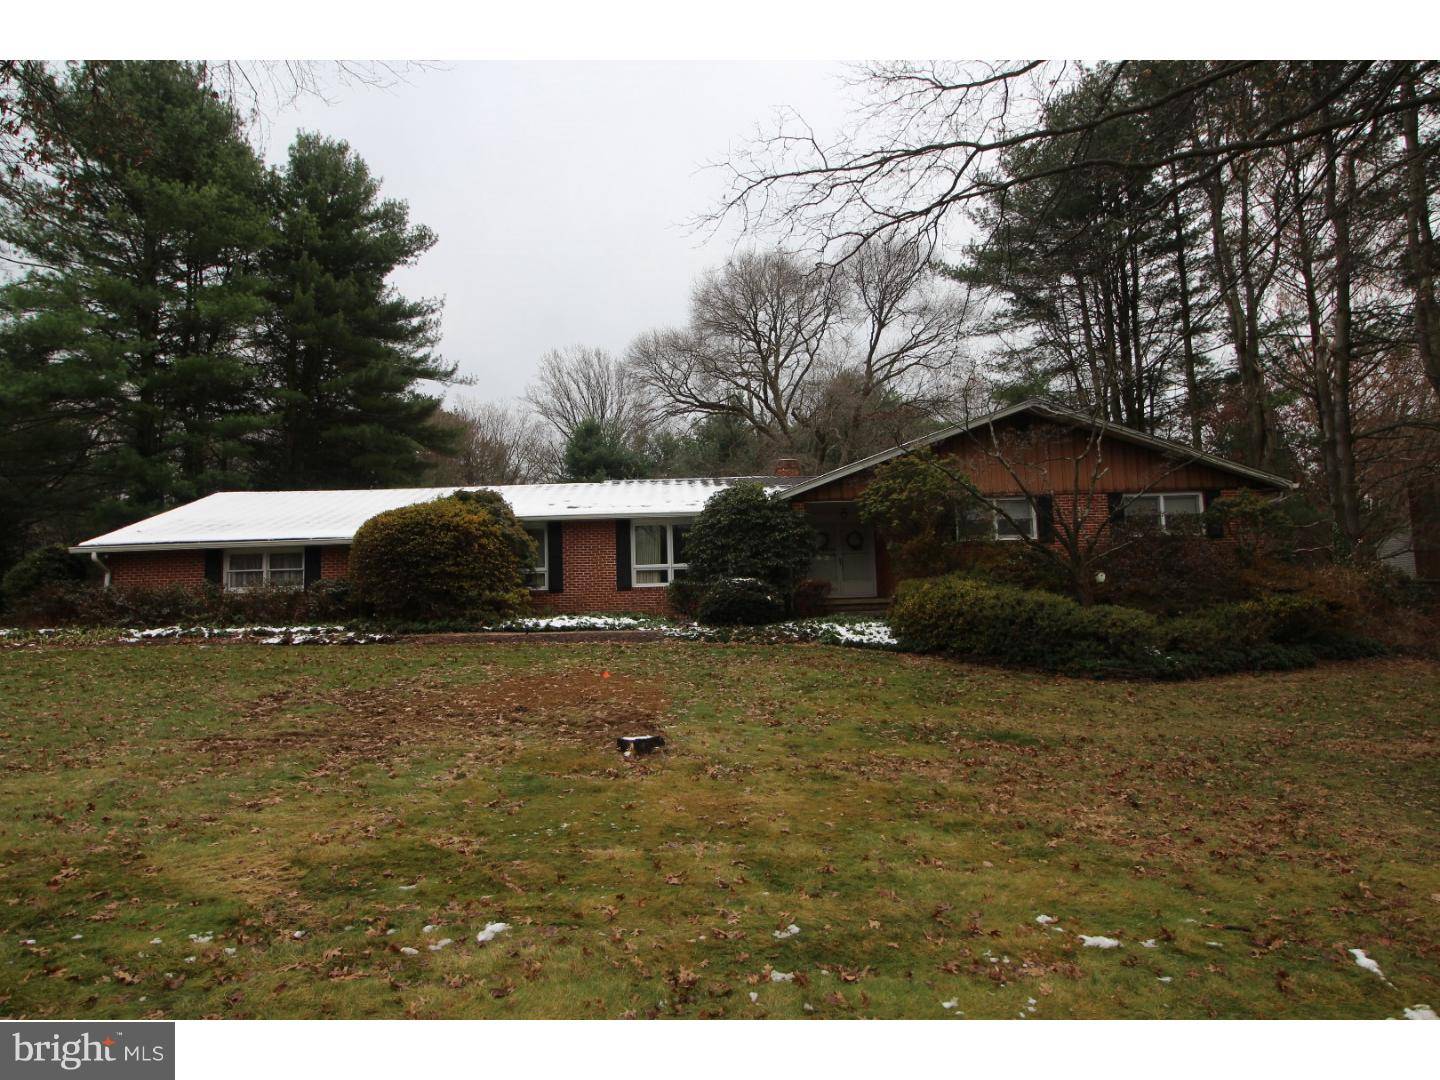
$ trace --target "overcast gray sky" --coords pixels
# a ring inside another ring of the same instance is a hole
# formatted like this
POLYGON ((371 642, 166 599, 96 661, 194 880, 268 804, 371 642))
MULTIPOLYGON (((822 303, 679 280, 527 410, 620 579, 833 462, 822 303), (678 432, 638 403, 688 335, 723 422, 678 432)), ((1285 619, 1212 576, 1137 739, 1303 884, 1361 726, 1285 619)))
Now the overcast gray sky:
POLYGON ((274 117, 264 136, 268 159, 279 162, 298 128, 346 139, 384 180, 384 193, 408 201, 413 219, 436 230, 440 242, 417 266, 396 276, 402 291, 445 298, 442 352, 477 384, 461 392, 487 399, 511 399, 522 393, 540 355, 549 348, 579 343, 620 351, 642 330, 684 321, 692 278, 733 251, 734 233, 709 239, 691 233, 684 223, 711 206, 724 185, 721 175, 705 168, 785 107, 798 111, 823 131, 842 121, 847 104, 840 63, 466 62, 409 74, 409 83, 388 90, 336 87, 329 103, 307 99, 274 117))

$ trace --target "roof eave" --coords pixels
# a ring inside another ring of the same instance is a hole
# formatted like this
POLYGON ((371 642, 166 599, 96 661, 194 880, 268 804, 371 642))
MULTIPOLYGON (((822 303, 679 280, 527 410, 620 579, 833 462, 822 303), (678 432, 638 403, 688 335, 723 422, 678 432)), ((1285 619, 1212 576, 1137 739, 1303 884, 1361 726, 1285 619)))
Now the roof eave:
POLYGON ((1100 430, 1166 453, 1179 454, 1214 468, 1248 477, 1266 485, 1289 491, 1298 489, 1299 483, 1247 466, 1121 425, 1113 424, 1043 400, 1030 399, 966 423, 950 425, 788 488, 781 493, 782 498, 788 499, 876 466, 904 453, 992 424, 1024 411, 1035 412, 1100 430))

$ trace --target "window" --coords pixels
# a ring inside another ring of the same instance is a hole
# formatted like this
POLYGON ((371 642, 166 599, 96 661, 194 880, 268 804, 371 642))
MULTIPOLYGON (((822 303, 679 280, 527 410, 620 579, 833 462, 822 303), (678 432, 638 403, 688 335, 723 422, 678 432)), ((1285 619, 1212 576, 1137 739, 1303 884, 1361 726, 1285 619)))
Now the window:
POLYGON ((304 551, 226 551, 225 586, 227 590, 240 590, 265 586, 300 588, 304 586, 304 551))
POLYGON ((632 582, 635 587, 662 586, 685 576, 688 566, 685 550, 685 541, 691 526, 687 523, 640 522, 632 525, 632 582))
POLYGON ((534 591, 544 591, 548 589, 548 562, 547 529, 545 525, 526 525, 525 530, 535 544, 538 555, 535 565, 527 570, 525 576, 526 587, 534 591))
POLYGON ((1161 530, 1168 530, 1167 522, 1170 517, 1186 515, 1200 515, 1204 509, 1202 496, 1197 493, 1174 493, 1170 494, 1149 494, 1127 498, 1124 502, 1125 517, 1145 520, 1156 519, 1161 530))
POLYGON ((1028 499, 1019 498, 994 499, 997 511, 994 515, 994 537, 999 540, 1012 540, 1024 538, 1035 539, 1037 535, 1034 508, 1028 499), (1007 520, 1000 510, 1012 520, 1007 520))

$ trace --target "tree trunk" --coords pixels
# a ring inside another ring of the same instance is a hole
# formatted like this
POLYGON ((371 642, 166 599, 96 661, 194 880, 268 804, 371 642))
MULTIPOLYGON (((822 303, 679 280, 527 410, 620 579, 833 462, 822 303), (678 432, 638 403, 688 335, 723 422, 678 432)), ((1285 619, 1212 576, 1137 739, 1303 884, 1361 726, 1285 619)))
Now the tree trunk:
MULTIPOLYGON (((1406 159, 1406 201, 1407 249, 1410 283, 1414 296, 1414 319, 1416 346, 1428 379, 1436 392, 1440 395, 1440 311, 1437 307, 1435 288, 1437 261, 1435 241, 1431 225, 1425 174, 1425 159, 1428 153, 1420 141, 1418 108, 1412 105, 1401 116, 1406 159)), ((1406 80, 1402 87, 1402 100, 1414 101, 1415 92, 1413 80, 1406 80)))

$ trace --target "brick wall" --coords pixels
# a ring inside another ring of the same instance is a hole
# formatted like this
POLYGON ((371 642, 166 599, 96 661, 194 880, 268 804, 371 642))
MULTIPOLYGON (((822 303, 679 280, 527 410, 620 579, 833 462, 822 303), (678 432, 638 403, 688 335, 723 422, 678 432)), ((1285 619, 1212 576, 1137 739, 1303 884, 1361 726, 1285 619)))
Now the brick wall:
MULTIPOLYGON (((112 575, 112 586, 118 588, 145 588, 174 585, 199 587, 205 583, 203 550, 181 550, 177 551, 116 553, 102 556, 112 575)), ((321 547, 321 578, 339 578, 348 575, 349 545, 328 545, 321 547)))
POLYGON ((559 613, 634 611, 660 614, 668 611, 666 591, 663 587, 646 587, 623 590, 617 588, 616 571, 616 529, 614 520, 562 522, 563 592, 534 592, 532 596, 537 610, 559 613))
POLYGON ((321 579, 327 579, 340 578, 348 576, 349 566, 349 555, 350 549, 348 545, 329 545, 321 547, 321 579))
POLYGON ((201 587, 205 581, 203 552, 196 550, 122 553, 100 556, 111 572, 112 586, 116 588, 146 588, 174 585, 201 587))
MULTIPOLYGON (((563 591, 531 593, 536 609, 543 612, 568 613, 635 611, 659 614, 669 611, 664 587, 617 589, 615 521, 611 520, 562 523, 563 591)), ((199 550, 149 553, 120 553, 106 557, 115 587, 124 588, 179 584, 199 587, 204 584, 204 552, 199 550)), ((349 545, 321 546, 321 578, 341 578, 348 574, 349 545)))

